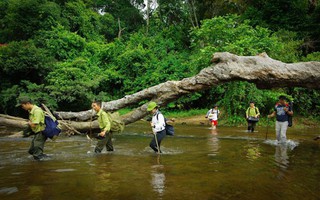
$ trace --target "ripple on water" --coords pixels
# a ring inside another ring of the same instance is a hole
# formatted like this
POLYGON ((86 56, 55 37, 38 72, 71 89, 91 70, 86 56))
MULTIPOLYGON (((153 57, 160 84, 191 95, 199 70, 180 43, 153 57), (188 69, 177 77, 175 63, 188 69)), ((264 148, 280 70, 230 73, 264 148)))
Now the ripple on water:
POLYGON ((56 172, 66 172, 77 171, 74 169, 59 169, 55 170, 52 171, 56 172))
POLYGON ((287 139, 286 143, 280 143, 276 140, 267 140, 263 142, 266 144, 268 144, 274 146, 284 146, 291 150, 292 150, 299 145, 299 142, 298 141, 288 140, 287 139))
MULTIPOLYGON (((182 154, 183 152, 182 150, 170 148, 162 147, 160 148, 162 153, 160 154, 163 155, 171 155, 182 154)), ((154 151, 149 147, 145 147, 145 150, 144 148, 143 153, 152 153, 153 155, 154 151)))
POLYGON ((2 187, 4 188, 0 188, 0 194, 12 194, 16 192, 18 192, 18 188, 16 187, 2 187))

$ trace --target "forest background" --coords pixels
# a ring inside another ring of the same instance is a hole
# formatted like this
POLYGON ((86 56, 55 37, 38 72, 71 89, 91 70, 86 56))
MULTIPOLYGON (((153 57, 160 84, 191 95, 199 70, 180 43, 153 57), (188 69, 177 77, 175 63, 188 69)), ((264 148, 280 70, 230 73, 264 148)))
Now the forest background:
MULTIPOLYGON (((52 109, 62 111, 75 111, 88 110, 93 99, 105 101, 114 100, 169 80, 178 80, 195 75, 202 69, 210 65, 213 53, 226 51, 239 55, 250 56, 265 52, 272 58, 285 62, 320 61, 320 2, 312 0, 156 0, 0 0, 0 113, 22 116, 24 111, 15 107, 18 97, 28 95, 38 103, 42 102, 52 109)), ((244 122, 244 114, 251 100, 255 101, 262 114, 267 115, 273 107, 279 95, 284 94, 295 102, 295 114, 314 120, 320 120, 320 91, 306 88, 276 88, 272 90, 263 90, 250 83, 240 81, 223 84, 205 91, 191 94, 171 103, 166 107, 166 111, 201 110, 208 109, 217 103, 223 111, 229 125, 244 122)), ((137 102, 138 106, 146 102, 137 102)))

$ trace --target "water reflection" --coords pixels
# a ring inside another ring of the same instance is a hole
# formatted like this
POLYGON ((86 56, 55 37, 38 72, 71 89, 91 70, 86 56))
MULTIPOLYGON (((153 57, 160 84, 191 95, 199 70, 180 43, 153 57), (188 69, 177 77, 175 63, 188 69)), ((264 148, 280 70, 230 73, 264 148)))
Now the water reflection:
POLYGON ((249 141, 247 145, 244 146, 245 151, 245 155, 248 160, 250 161, 254 161, 261 157, 261 148, 259 144, 255 141, 249 141))
POLYGON ((217 136, 218 134, 217 129, 212 129, 211 132, 211 134, 209 138, 208 139, 208 145, 210 149, 210 153, 207 155, 212 156, 216 156, 219 152, 220 147, 219 142, 219 140, 217 136))
POLYGON ((287 154, 287 150, 288 148, 286 144, 278 144, 275 149, 275 165, 279 167, 278 174, 276 175, 278 179, 282 179, 286 178, 286 175, 287 169, 289 165, 289 158, 287 154))
POLYGON ((287 154, 287 150, 288 148, 286 144, 280 144, 276 146, 275 151, 275 161, 276 165, 283 169, 287 169, 287 168, 289 165, 289 158, 287 154))
POLYGON ((112 172, 111 174, 113 167, 112 156, 106 156, 102 154, 101 155, 97 155, 94 162, 96 166, 89 168, 88 172, 91 171, 94 173, 95 181, 93 190, 96 195, 101 195, 105 193, 108 193, 108 191, 112 191, 117 188, 117 187, 116 183, 112 181, 112 172))
POLYGON ((154 191, 158 193, 159 198, 162 199, 161 197, 162 197, 165 191, 165 182, 166 178, 164 170, 164 166, 160 163, 160 155, 158 155, 157 160, 157 164, 152 166, 151 169, 151 184, 154 191))

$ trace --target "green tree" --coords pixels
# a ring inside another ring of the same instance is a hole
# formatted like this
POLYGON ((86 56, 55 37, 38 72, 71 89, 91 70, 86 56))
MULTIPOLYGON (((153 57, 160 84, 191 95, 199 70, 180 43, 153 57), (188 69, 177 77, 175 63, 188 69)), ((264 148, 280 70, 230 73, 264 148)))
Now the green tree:
POLYGON ((84 2, 80 0, 76 0, 78 1, 72 1, 65 3, 65 4, 62 11, 62 16, 66 19, 68 20, 68 24, 65 25, 70 31, 76 33, 82 37, 91 40, 101 40, 101 35, 99 35, 99 32, 101 28, 100 17, 98 13, 88 8, 84 2))
POLYGON ((55 26, 60 19, 60 7, 53 2, 49 2, 45 0, 8 0, 1 3, 3 14, 0 14, 0 23, 1 27, 0 34, 0 42, 5 43, 15 40, 26 40, 32 38, 35 33, 39 30, 47 30, 51 28, 51 26, 55 26))
MULTIPOLYGON (((197 66, 193 68, 194 73, 211 64, 210 60, 213 53, 226 51, 240 55, 256 55, 262 52, 266 52, 272 57, 277 56, 278 58, 282 57, 286 58, 287 54, 290 55, 287 60, 295 61, 297 58, 298 52, 295 48, 300 44, 299 41, 292 40, 291 43, 287 42, 293 38, 288 32, 288 37, 278 37, 269 30, 261 27, 252 27, 249 20, 242 21, 240 16, 232 15, 224 17, 215 17, 215 18, 202 21, 202 26, 198 29, 194 29, 191 33, 192 45, 194 54, 191 57, 191 66, 197 66), (288 53, 284 50, 289 50, 285 47, 290 47, 290 52, 288 53)), ((197 100, 201 101, 200 105, 206 105, 218 102, 223 106, 229 116, 242 116, 246 109, 250 100, 256 101, 258 106, 269 106, 265 100, 265 99, 270 100, 268 96, 264 95, 265 92, 258 89, 253 84, 246 82, 234 82, 232 83, 227 83, 202 94, 197 100)), ((232 123, 245 120, 242 118, 235 118, 229 117, 232 123)), ((271 93, 266 90, 267 95, 271 93)), ((276 90, 273 94, 278 94, 276 90)))
POLYGON ((49 93, 56 101, 60 109, 67 110, 73 110, 78 111, 86 109, 90 107, 90 103, 94 97, 93 92, 98 85, 103 76, 103 74, 100 69, 96 66, 91 66, 87 59, 79 57, 71 61, 67 61, 62 63, 57 63, 55 71, 50 72, 46 78, 47 85, 45 88, 49 93))
POLYGON ((132 1, 126 0, 116 0, 118 1, 110 0, 97 0, 96 3, 97 7, 100 7, 103 11, 112 15, 116 20, 116 21, 120 20, 121 24, 121 27, 128 33, 130 33, 139 29, 145 22, 142 15, 140 11, 135 5, 138 6, 144 5, 142 0, 136 0, 132 1))
POLYGON ((71 59, 73 59, 81 55, 81 53, 85 50, 86 44, 86 40, 77 34, 66 30, 63 26, 59 25, 58 26, 53 28, 52 30, 44 31, 40 31, 36 37, 35 39, 37 46, 48 50, 52 56, 54 56, 57 60, 61 61, 71 59))
POLYGON ((37 48, 32 40, 16 42, 11 42, 8 46, 0 47, 0 80, 1 78, 0 88, 3 89, 12 85, 19 84, 21 80, 27 80, 34 83, 42 84, 44 78, 52 69, 53 64, 54 60, 45 49, 37 48))

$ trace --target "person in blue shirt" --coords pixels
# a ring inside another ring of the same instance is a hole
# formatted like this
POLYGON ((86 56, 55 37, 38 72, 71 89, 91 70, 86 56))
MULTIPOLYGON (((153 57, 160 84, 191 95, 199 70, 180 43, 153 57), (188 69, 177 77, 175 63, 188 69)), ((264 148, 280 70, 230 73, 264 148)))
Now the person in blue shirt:
POLYGON ((288 123, 289 117, 293 115, 293 111, 291 109, 289 105, 286 101, 286 97, 282 95, 280 96, 279 97, 279 101, 275 106, 274 110, 272 114, 268 115, 268 118, 272 118, 272 117, 276 116, 276 137, 278 141, 278 143, 286 143, 286 132, 288 127, 288 123))

